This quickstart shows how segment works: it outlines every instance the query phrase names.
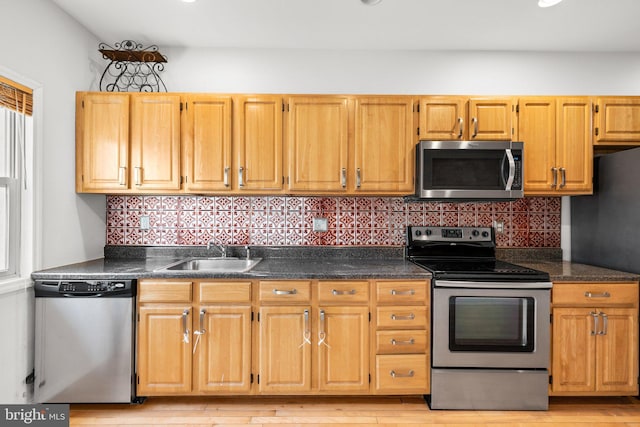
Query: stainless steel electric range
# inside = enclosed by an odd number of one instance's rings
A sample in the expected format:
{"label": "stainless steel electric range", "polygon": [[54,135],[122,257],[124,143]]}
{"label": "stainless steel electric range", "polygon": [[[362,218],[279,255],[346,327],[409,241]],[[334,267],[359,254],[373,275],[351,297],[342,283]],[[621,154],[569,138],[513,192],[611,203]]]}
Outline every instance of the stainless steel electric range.
{"label": "stainless steel electric range", "polygon": [[437,227],[409,226],[407,235],[406,258],[432,273],[432,343],[430,404],[432,409],[544,410],[548,409],[548,370],[550,347],[550,292],[552,284],[547,273],[497,260],[495,254],[495,236],[493,228],[473,227]]}

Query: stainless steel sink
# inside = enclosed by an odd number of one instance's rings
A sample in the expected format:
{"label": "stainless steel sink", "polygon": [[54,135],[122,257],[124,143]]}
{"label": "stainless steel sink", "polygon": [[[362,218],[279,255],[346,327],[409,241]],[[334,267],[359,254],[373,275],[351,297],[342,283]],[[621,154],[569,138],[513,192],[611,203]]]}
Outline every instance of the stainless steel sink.
{"label": "stainless steel sink", "polygon": [[222,257],[218,258],[191,258],[185,259],[161,268],[162,271],[196,271],[219,272],[223,273],[228,272],[247,272],[257,265],[262,260],[261,258],[249,259],[244,259],[232,257]]}

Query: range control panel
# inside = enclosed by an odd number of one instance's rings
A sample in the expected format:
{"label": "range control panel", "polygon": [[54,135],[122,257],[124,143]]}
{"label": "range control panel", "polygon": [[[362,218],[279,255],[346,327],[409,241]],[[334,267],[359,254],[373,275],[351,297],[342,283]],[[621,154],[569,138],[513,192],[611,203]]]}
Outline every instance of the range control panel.
{"label": "range control panel", "polygon": [[409,226],[409,237],[410,241],[425,242],[490,242],[493,240],[493,229],[489,227],[442,227],[420,226]]}

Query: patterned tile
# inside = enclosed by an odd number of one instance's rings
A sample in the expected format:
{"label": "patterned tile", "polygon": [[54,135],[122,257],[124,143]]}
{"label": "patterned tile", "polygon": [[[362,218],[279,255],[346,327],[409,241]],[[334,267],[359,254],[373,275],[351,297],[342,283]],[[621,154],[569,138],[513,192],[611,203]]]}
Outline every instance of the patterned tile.
{"label": "patterned tile", "polygon": [[107,196],[106,205],[107,210],[124,210],[126,205],[125,202],[126,197],[124,196]]}
{"label": "patterned tile", "polygon": [[144,199],[144,209],[148,211],[151,210],[160,210],[162,207],[162,201],[160,196],[145,196]]}
{"label": "patterned tile", "polygon": [[125,196],[126,209],[129,210],[138,210],[142,209],[143,205],[143,196],[127,196],[126,198]]}
{"label": "patterned tile", "polygon": [[[181,204],[181,199],[187,196],[178,196],[180,197],[172,196],[161,196],[162,209],[167,210],[177,210],[179,207],[180,202]],[[189,200],[189,205],[194,204],[193,210],[194,209],[198,199],[194,196],[188,196]]]}

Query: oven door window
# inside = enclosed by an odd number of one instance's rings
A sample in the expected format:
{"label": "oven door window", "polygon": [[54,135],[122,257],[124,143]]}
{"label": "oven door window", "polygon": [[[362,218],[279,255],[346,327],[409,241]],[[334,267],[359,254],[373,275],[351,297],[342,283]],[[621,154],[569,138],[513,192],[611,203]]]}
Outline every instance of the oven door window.
{"label": "oven door window", "polygon": [[512,352],[534,352],[534,334],[535,310],[533,297],[484,297],[452,296],[449,301],[449,347],[451,351]]}

